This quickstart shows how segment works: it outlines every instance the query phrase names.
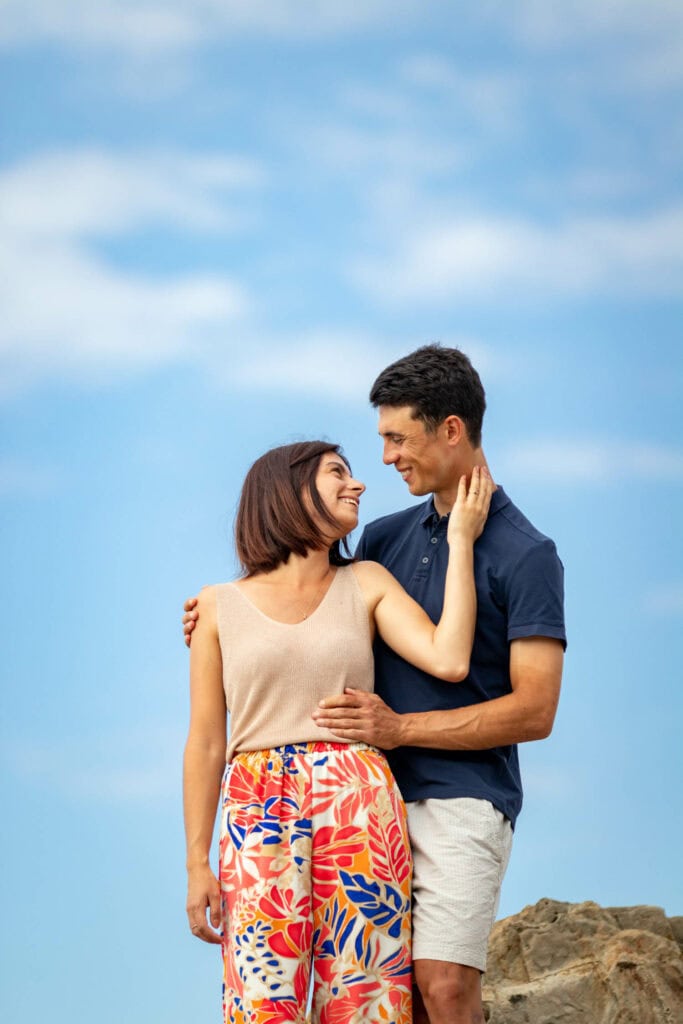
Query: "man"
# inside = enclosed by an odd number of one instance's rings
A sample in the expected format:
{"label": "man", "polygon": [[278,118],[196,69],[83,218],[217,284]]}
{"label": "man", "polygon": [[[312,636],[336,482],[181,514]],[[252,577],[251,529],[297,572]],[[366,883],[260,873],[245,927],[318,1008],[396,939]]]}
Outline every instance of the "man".
{"label": "man", "polygon": [[[367,741],[386,750],[406,802],[414,862],[413,954],[415,978],[424,1006],[418,998],[414,1020],[438,1024],[482,1024],[481,975],[522,794],[516,743],[545,737],[551,732],[559,696],[565,636],[563,613],[563,571],[553,543],[538,532],[498,486],[494,494],[486,526],[474,549],[478,613],[469,677],[458,685],[441,682],[410,666],[379,641],[375,647],[376,692],[372,695],[351,692],[326,700],[313,717],[343,739]],[[384,443],[384,462],[397,468],[413,495],[431,495],[426,503],[372,522],[363,533],[355,555],[383,563],[436,622],[440,615],[447,559],[446,518],[454,502],[459,477],[486,463],[480,440],[486,398],[478,374],[462,352],[430,344],[385,368],[373,385],[369,399],[379,411],[379,431]]]}
{"label": "man", "polygon": [[[537,531],[498,486],[493,496],[488,521],[474,549],[478,615],[469,676],[461,684],[444,683],[405,663],[379,640],[375,646],[376,693],[371,695],[352,692],[326,700],[314,714],[317,722],[343,738],[368,742],[386,750],[405,799],[414,858],[413,955],[418,997],[414,1019],[421,1024],[483,1024],[480,981],[522,794],[516,743],[546,737],[552,728],[559,696],[565,640],[561,565],[552,542]],[[436,622],[440,616],[447,559],[446,524],[460,477],[487,463],[480,442],[486,395],[469,359],[458,350],[432,345],[421,348],[383,370],[373,385],[369,399],[378,410],[385,463],[396,467],[413,495],[431,495],[425,503],[373,522],[363,532],[356,555],[383,563]]]}

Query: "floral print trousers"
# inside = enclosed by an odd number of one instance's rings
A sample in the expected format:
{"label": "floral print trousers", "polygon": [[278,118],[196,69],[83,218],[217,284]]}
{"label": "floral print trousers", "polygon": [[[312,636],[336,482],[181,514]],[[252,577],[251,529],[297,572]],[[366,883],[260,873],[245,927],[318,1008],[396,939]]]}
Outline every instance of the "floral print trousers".
{"label": "floral print trousers", "polygon": [[411,1024],[410,887],[412,865],[403,803],[384,756],[368,745],[315,742],[237,754],[226,769],[221,792],[220,873],[224,922],[224,1024],[304,1023],[312,968],[313,972],[312,1020],[318,1024]]}

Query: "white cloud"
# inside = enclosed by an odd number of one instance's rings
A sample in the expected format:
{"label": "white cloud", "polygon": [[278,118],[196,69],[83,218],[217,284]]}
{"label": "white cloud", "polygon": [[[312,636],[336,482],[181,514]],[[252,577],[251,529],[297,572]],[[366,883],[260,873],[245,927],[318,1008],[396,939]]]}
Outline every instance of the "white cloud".
{"label": "white cloud", "polygon": [[288,38],[310,38],[357,31],[393,19],[417,16],[421,7],[415,0],[366,0],[361,4],[344,4],[334,0],[310,0],[306,4],[293,0],[138,0],[4,0],[0,36],[0,44],[30,42],[46,40],[80,46],[98,46],[138,53],[145,51],[152,53],[188,47],[220,37],[228,38],[254,34]]}
{"label": "white cloud", "polygon": [[497,461],[496,469],[517,478],[553,480],[559,483],[573,484],[579,482],[609,483],[618,480],[636,480],[674,482],[683,481],[683,450],[644,442],[606,441],[590,441],[582,439],[554,439],[556,440],[522,441],[503,451]]}
{"label": "white cloud", "polygon": [[645,594],[644,607],[647,612],[660,616],[683,616],[683,582],[672,582],[674,583],[661,584],[653,588]]}
{"label": "white cloud", "polygon": [[554,803],[559,800],[566,801],[580,794],[585,787],[586,781],[577,770],[569,771],[565,769],[545,764],[539,767],[524,767],[523,776],[525,799],[535,805],[538,813],[540,805],[551,801]]}
{"label": "white cloud", "polygon": [[195,156],[169,152],[121,154],[95,149],[48,152],[4,170],[0,176],[0,218],[6,228],[43,237],[77,237],[96,234],[124,234],[134,228],[162,223],[206,231],[224,231],[240,225],[241,216],[237,211],[233,193],[263,184],[263,171],[254,161],[221,155]]}
{"label": "white cloud", "polygon": [[113,803],[148,802],[177,797],[178,755],[183,745],[183,735],[178,728],[151,722],[143,727],[138,726],[124,732],[83,735],[68,742],[46,742],[28,739],[11,741],[5,744],[4,758],[13,774],[26,781],[41,786],[47,775],[56,790],[70,799]]}
{"label": "white cloud", "polygon": [[424,52],[415,54],[403,61],[400,69],[402,78],[413,87],[447,102],[452,120],[460,123],[464,115],[467,120],[467,128],[470,132],[473,126],[480,127],[484,123],[511,131],[515,129],[515,123],[521,115],[520,104],[527,88],[521,75],[507,71],[465,71],[455,61],[444,58],[441,54]]}
{"label": "white cloud", "polygon": [[[235,158],[164,153],[115,154],[86,148],[75,152],[52,152],[0,172],[0,217],[7,226],[0,245],[0,380],[0,396],[15,393],[44,378],[74,380],[89,387],[184,360],[207,369],[214,381],[228,388],[247,388],[262,394],[284,386],[292,393],[341,401],[366,401],[366,387],[383,366],[416,346],[414,337],[386,339],[359,331],[322,325],[286,335],[254,325],[253,300],[241,282],[213,273],[146,275],[117,266],[96,248],[102,240],[122,239],[157,228],[172,229],[180,235],[214,232],[225,238],[241,223],[233,208],[259,188],[265,178],[258,164]],[[481,366],[488,351],[475,340],[441,337],[444,344],[460,344],[467,352],[478,352]],[[20,487],[21,473],[7,469],[7,487]],[[30,489],[27,475],[22,486]]]}
{"label": "white cloud", "polygon": [[[294,336],[284,335],[243,339],[242,351],[233,354],[228,375],[224,369],[215,368],[214,379],[221,373],[226,386],[265,392],[284,389],[289,393],[366,405],[370,385],[381,370],[422,344],[430,343],[432,339],[392,339],[351,331],[322,327]],[[494,351],[476,339],[462,336],[446,336],[437,339],[442,345],[459,348],[467,354],[478,369],[488,375],[506,373],[506,368],[520,363]]]}
{"label": "white cloud", "polygon": [[51,494],[59,487],[61,480],[60,473],[54,468],[34,464],[28,461],[14,457],[1,457],[0,462],[0,496],[4,498],[42,498]]}
{"label": "white cloud", "polygon": [[683,29],[683,10],[678,0],[600,0],[599,4],[591,0],[575,0],[570,4],[550,4],[545,0],[519,0],[514,4],[502,6],[494,0],[484,0],[480,8],[481,15],[510,25],[519,38],[528,44],[544,48],[562,45],[570,41],[585,43],[587,39],[604,37],[619,40],[629,37],[638,38],[679,34]]}
{"label": "white cloud", "polygon": [[252,162],[219,156],[193,157],[169,154],[121,156],[99,151],[88,150],[39,156],[0,173],[0,218],[6,225],[0,245],[0,364],[5,394],[47,374],[101,380],[114,375],[166,363],[202,349],[219,330],[226,339],[249,305],[249,297],[241,283],[215,273],[144,276],[119,269],[94,251],[93,242],[156,225],[182,232],[231,232],[241,219],[230,210],[235,196],[261,182],[260,172]]}
{"label": "white cloud", "polygon": [[339,91],[340,104],[343,109],[350,112],[353,118],[353,123],[383,122],[389,125],[405,124],[419,115],[419,109],[407,92],[391,85],[379,84],[374,80],[346,82]]}
{"label": "white cloud", "polygon": [[0,256],[0,298],[4,311],[0,335],[0,362],[10,381],[20,384],[48,372],[98,380],[115,373],[167,363],[202,344],[202,330],[233,322],[245,307],[245,298],[239,286],[216,276],[194,275],[157,282],[117,272],[93,258],[63,246],[10,244]]}
{"label": "white cloud", "polygon": [[130,0],[30,0],[5,0],[0,31],[0,43],[53,42],[80,45],[98,45],[109,48],[123,47],[133,51],[140,50],[157,51],[192,44],[200,39],[195,12],[182,3],[168,4]]}
{"label": "white cloud", "polygon": [[[683,81],[683,24],[680,25],[678,33],[663,39],[659,45],[653,45],[644,49],[627,68],[624,73],[634,84],[646,90],[658,90],[662,88],[680,86]],[[679,12],[683,13],[683,8],[679,6]]]}
{"label": "white cloud", "polygon": [[652,193],[652,183],[645,169],[636,170],[632,165],[626,168],[616,162],[611,164],[593,165],[587,164],[550,178],[527,174],[523,190],[535,205],[540,201],[546,206],[560,203],[593,207],[599,204],[602,209],[608,209],[616,204],[623,205],[625,201]]}
{"label": "white cloud", "polygon": [[[481,0],[476,6],[450,11],[442,3],[411,0],[376,0],[344,4],[334,0],[166,0],[3,0],[0,24],[0,46],[55,44],[90,51],[94,48],[123,54],[134,62],[156,60],[163,83],[153,73],[148,82],[151,93],[177,88],[180,80],[157,60],[168,54],[190,53],[202,45],[220,40],[272,38],[308,42],[377,31],[408,31],[413,24],[428,25],[444,33],[486,32],[536,52],[583,50],[609,42],[611,52],[601,60],[598,74],[603,75],[606,62],[609,67],[609,84],[627,82],[654,89],[679,84],[683,78],[683,9],[677,0],[576,0],[571,4],[550,4],[545,0],[520,0],[513,4],[502,4],[497,0]],[[499,75],[480,76],[474,93],[464,78],[461,82],[482,113],[504,124],[513,94]],[[424,85],[447,84],[435,67],[414,70]],[[139,81],[132,79],[129,87],[141,94]]]}
{"label": "white cloud", "polygon": [[230,368],[230,374],[226,381],[230,386],[265,391],[284,388],[291,394],[366,402],[369,385],[387,361],[386,347],[377,339],[358,333],[337,331],[325,328],[306,332],[303,336],[260,339],[261,352],[249,343],[244,345],[242,354]]}
{"label": "white cloud", "polygon": [[683,83],[683,6],[676,0],[576,0],[569,4],[555,4],[542,0],[522,0],[502,6],[495,0],[482,0],[474,17],[482,18],[532,51],[567,54],[578,49],[584,61],[592,52],[600,54],[598,68],[593,67],[591,79],[601,76],[601,88],[611,89],[630,85],[647,90],[660,90]]}
{"label": "white cloud", "polygon": [[[240,282],[211,272],[153,276],[117,266],[96,247],[102,240],[121,239],[159,227],[190,238],[192,234],[214,232],[225,238],[247,217],[234,212],[265,180],[259,166],[250,161],[217,155],[192,157],[170,153],[113,154],[99,149],[47,153],[0,172],[0,217],[7,226],[0,245],[0,380],[0,396],[14,393],[46,378],[74,380],[89,387],[184,360],[206,369],[217,384],[265,393],[285,386],[290,393],[365,403],[367,385],[384,365],[416,346],[416,339],[384,338],[326,325],[285,335],[254,325],[252,298]],[[481,365],[487,351],[473,339],[440,338],[444,344],[459,344],[467,351],[479,351]],[[20,486],[20,472],[7,470],[7,486]]]}
{"label": "white cloud", "polygon": [[683,207],[679,206],[647,215],[628,217],[586,217],[555,226],[490,216],[450,218],[409,229],[395,243],[390,254],[357,263],[349,272],[354,281],[378,300],[401,305],[416,302],[448,302],[506,290],[536,301],[540,294],[568,295],[615,294],[638,295],[679,295],[683,290]]}
{"label": "white cloud", "polygon": [[577,0],[570,5],[548,4],[546,0],[519,0],[514,4],[500,4],[499,0],[483,0],[472,10],[458,10],[449,18],[441,3],[419,3],[415,0],[367,0],[363,3],[343,4],[336,0],[225,0],[35,0],[4,0],[0,36],[0,43],[48,40],[76,45],[152,52],[191,46],[206,40],[253,35],[311,39],[394,25],[407,25],[427,19],[450,28],[483,21],[514,35],[524,44],[539,48],[552,48],[571,42],[607,36],[611,38],[671,36],[682,28],[683,16],[678,0]]}
{"label": "white cloud", "polygon": [[465,148],[451,142],[440,142],[406,129],[364,129],[349,126],[325,124],[306,131],[305,142],[313,157],[321,160],[335,171],[362,173],[366,182],[384,176],[392,177],[398,175],[402,178],[451,172],[462,164]]}
{"label": "white cloud", "polygon": [[522,90],[517,78],[511,75],[464,72],[453,63],[433,54],[418,54],[399,61],[396,74],[379,84],[368,75],[361,81],[348,81],[338,90],[338,107],[325,111],[325,117],[302,119],[296,111],[286,116],[287,138],[291,141],[293,125],[298,147],[304,147],[314,162],[323,164],[326,172],[356,173],[359,177],[360,191],[373,210],[380,196],[373,195],[414,181],[439,176],[451,192],[457,185],[460,172],[482,154],[482,138],[493,131],[497,139],[503,134],[515,134],[522,120],[520,102]]}

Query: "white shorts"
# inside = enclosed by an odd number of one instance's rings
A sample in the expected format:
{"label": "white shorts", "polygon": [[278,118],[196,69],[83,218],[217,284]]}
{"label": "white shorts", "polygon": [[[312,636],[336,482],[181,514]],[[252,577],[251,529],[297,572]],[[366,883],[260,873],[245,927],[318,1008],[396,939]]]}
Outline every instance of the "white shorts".
{"label": "white shorts", "polygon": [[446,961],[485,970],[489,936],[497,911],[501,885],[511,850],[512,830],[509,820],[488,801],[474,798],[449,798],[407,802],[408,824],[414,861],[413,890],[413,958]]}

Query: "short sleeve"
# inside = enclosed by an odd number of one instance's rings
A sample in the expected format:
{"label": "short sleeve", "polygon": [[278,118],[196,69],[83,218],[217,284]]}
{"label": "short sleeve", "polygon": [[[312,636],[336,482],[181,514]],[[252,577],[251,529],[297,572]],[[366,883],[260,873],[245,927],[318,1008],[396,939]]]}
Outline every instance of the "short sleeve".
{"label": "short sleeve", "polygon": [[511,571],[507,583],[507,609],[508,613],[507,632],[508,641],[535,636],[541,636],[560,640],[566,649],[566,636],[564,616],[564,570],[553,542],[547,538],[531,546],[522,556]]}

